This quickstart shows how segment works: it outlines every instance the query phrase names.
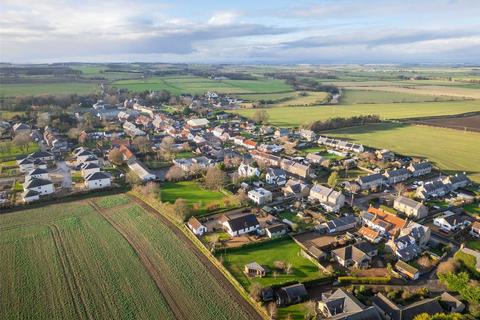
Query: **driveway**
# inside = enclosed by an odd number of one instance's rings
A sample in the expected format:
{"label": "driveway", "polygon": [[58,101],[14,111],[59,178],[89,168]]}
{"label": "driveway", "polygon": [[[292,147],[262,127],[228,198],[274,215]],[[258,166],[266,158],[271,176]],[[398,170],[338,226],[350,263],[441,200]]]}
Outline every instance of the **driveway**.
{"label": "driveway", "polygon": [[72,180],[71,175],[70,168],[67,166],[65,161],[57,161],[56,163],[57,167],[53,172],[52,170],[51,174],[59,175],[62,182],[62,188],[65,189],[71,189],[72,187]]}

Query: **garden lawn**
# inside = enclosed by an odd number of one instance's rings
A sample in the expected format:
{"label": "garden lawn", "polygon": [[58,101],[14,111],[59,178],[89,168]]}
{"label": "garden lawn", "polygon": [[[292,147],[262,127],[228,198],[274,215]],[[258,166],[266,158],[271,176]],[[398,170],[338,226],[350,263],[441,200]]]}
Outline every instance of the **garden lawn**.
{"label": "garden lawn", "polygon": [[474,241],[469,241],[466,243],[466,247],[471,249],[474,250],[480,251],[480,240],[472,240]]}
{"label": "garden lawn", "polygon": [[[344,105],[327,105],[308,107],[295,107],[287,108],[283,107],[269,108],[265,109],[269,116],[268,122],[273,125],[285,127],[294,127],[317,120],[324,120],[335,117],[348,117],[374,114],[378,115],[383,119],[400,119],[431,116],[450,115],[476,111],[480,111],[480,101],[453,101],[451,102],[433,102],[411,103],[391,103]],[[233,113],[238,113],[243,116],[252,117],[258,109],[241,109],[229,111]]]}
{"label": "garden lawn", "polygon": [[480,208],[478,204],[479,203],[475,203],[464,206],[463,208],[467,213],[473,216],[480,216]]}
{"label": "garden lawn", "polygon": [[[262,286],[266,286],[294,281],[305,281],[320,278],[324,275],[314,263],[300,255],[301,248],[290,238],[283,238],[264,242],[264,243],[248,245],[244,247],[230,249],[226,251],[222,251],[217,254],[223,257],[224,265],[239,282],[248,290],[251,283],[256,282],[260,283]],[[256,262],[272,271],[265,277],[261,278],[249,278],[243,273],[245,265],[252,262]],[[275,279],[273,276],[274,266],[274,262],[280,260],[293,265],[293,272],[289,275],[281,272]]]}
{"label": "garden lawn", "polygon": [[221,191],[214,191],[203,189],[198,181],[182,181],[180,182],[166,182],[162,184],[160,188],[161,200],[167,202],[174,203],[176,199],[181,198],[186,200],[189,205],[199,204],[200,209],[195,215],[202,215],[207,213],[207,206],[217,205],[219,207],[224,207],[224,200],[226,196]]}
{"label": "garden lawn", "polygon": [[23,150],[16,145],[12,142],[0,142],[0,144],[10,144],[9,148],[5,150],[4,149],[0,147],[0,161],[2,161],[2,159],[8,159],[9,161],[19,156],[26,155],[33,152],[37,151],[39,148],[38,144],[33,142],[29,144],[28,150]]}
{"label": "garden lawn", "polygon": [[288,319],[289,315],[291,320],[304,320],[305,318],[305,303],[299,303],[301,304],[297,304],[285,307],[278,308],[278,318],[279,320],[283,320]]}
{"label": "garden lawn", "polygon": [[413,156],[424,157],[432,161],[441,169],[447,171],[454,171],[467,172],[471,179],[480,182],[480,161],[477,160],[480,153],[480,133],[468,132],[444,128],[387,123],[385,124],[377,124],[334,130],[326,132],[328,135],[347,138],[371,147],[380,148],[386,148],[401,154]]}

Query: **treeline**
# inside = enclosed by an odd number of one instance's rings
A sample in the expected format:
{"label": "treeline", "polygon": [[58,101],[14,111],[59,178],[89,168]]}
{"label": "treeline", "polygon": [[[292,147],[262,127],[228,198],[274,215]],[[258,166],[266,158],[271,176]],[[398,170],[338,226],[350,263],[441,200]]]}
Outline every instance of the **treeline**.
{"label": "treeline", "polygon": [[378,123],[382,121],[378,115],[363,115],[361,116],[354,116],[349,118],[345,118],[337,117],[322,121],[320,120],[307,123],[301,126],[304,128],[317,132],[355,126],[359,126],[371,123]]}
{"label": "treeline", "polygon": [[212,72],[212,70],[191,70],[191,74],[195,76],[211,78],[218,77],[225,77],[231,80],[257,80],[257,78],[251,75],[246,73],[234,72],[220,72],[218,71]]}
{"label": "treeline", "polygon": [[265,73],[264,75],[268,77],[276,78],[277,79],[285,79],[299,77],[317,78],[326,79],[335,79],[339,78],[335,75],[329,72],[308,71],[310,72],[275,72]]}
{"label": "treeline", "polygon": [[323,84],[314,79],[310,78],[300,78],[294,77],[286,79],[286,83],[292,86],[295,90],[300,91],[316,91],[327,92],[333,95],[338,94],[339,90],[336,86]]}

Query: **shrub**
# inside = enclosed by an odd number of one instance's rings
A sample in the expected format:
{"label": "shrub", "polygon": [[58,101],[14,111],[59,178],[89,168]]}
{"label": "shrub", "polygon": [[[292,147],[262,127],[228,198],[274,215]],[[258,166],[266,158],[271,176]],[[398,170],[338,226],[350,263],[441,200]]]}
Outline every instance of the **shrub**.
{"label": "shrub", "polygon": [[387,283],[391,280],[390,276],[384,277],[360,277],[346,276],[342,276],[337,278],[337,280],[341,283],[355,283],[376,284],[383,284]]}

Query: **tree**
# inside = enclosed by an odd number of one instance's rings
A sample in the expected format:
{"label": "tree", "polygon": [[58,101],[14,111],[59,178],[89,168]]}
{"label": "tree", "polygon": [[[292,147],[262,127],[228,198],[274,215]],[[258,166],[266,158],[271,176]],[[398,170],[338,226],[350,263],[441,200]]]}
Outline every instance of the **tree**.
{"label": "tree", "polygon": [[181,198],[177,198],[174,204],[174,212],[177,219],[183,222],[187,220],[191,215],[191,211],[186,200]]}
{"label": "tree", "polygon": [[305,319],[309,320],[312,319],[316,319],[317,317],[317,311],[316,304],[315,302],[310,300],[311,301],[307,301],[304,305],[305,311]]}
{"label": "tree", "polygon": [[218,190],[224,187],[226,180],[226,174],[220,169],[216,167],[210,167],[207,171],[207,173],[205,179],[205,185],[207,189],[214,190]]}
{"label": "tree", "polygon": [[285,271],[286,265],[285,261],[279,260],[278,260],[274,262],[274,265],[273,263],[275,269],[281,272],[284,272]]}
{"label": "tree", "polygon": [[255,282],[250,285],[249,290],[250,295],[254,300],[258,302],[261,301],[261,296],[263,288],[261,284],[257,282]]}
{"label": "tree", "polygon": [[185,175],[184,170],[177,166],[173,166],[171,167],[170,167],[166,174],[166,179],[170,181],[179,181],[183,179],[184,179]]}
{"label": "tree", "polygon": [[269,117],[268,113],[264,110],[257,110],[253,115],[251,119],[257,123],[265,123],[267,122]]}
{"label": "tree", "polygon": [[147,137],[143,136],[137,136],[133,141],[133,143],[138,150],[142,153],[144,154],[149,152],[150,150],[150,142]]}
{"label": "tree", "polygon": [[132,185],[137,185],[141,183],[141,179],[139,177],[134,171],[129,170],[126,174],[125,177],[126,182]]}
{"label": "tree", "polygon": [[267,306],[267,311],[270,317],[270,319],[275,319],[277,315],[278,309],[277,311],[277,306],[275,302],[270,302]]}
{"label": "tree", "polygon": [[406,188],[406,186],[402,183],[397,183],[394,187],[395,190],[398,196],[401,196],[404,191]]}
{"label": "tree", "polygon": [[70,128],[67,134],[69,138],[73,140],[77,140],[79,136],[81,131],[77,128]]}
{"label": "tree", "polygon": [[47,112],[42,112],[44,113],[39,113],[37,116],[37,126],[42,128],[47,126],[51,124],[50,123],[51,118],[49,113]]}
{"label": "tree", "polygon": [[123,155],[121,151],[117,148],[114,148],[110,150],[108,154],[108,160],[112,163],[117,165],[121,165],[123,162]]}
{"label": "tree", "polygon": [[15,136],[13,140],[13,144],[17,146],[24,152],[28,152],[32,139],[28,133],[20,133]]}
{"label": "tree", "polygon": [[327,182],[328,186],[330,186],[330,188],[334,188],[337,184],[338,180],[338,173],[337,171],[333,171],[330,175]]}
{"label": "tree", "polygon": [[211,252],[213,252],[214,251],[219,240],[219,234],[217,233],[215,233],[211,235],[210,234],[209,241],[211,248]]}
{"label": "tree", "polygon": [[456,271],[459,265],[457,261],[453,258],[449,258],[447,261],[443,262],[440,263],[437,268],[437,274],[446,274],[450,272],[453,273]]}

